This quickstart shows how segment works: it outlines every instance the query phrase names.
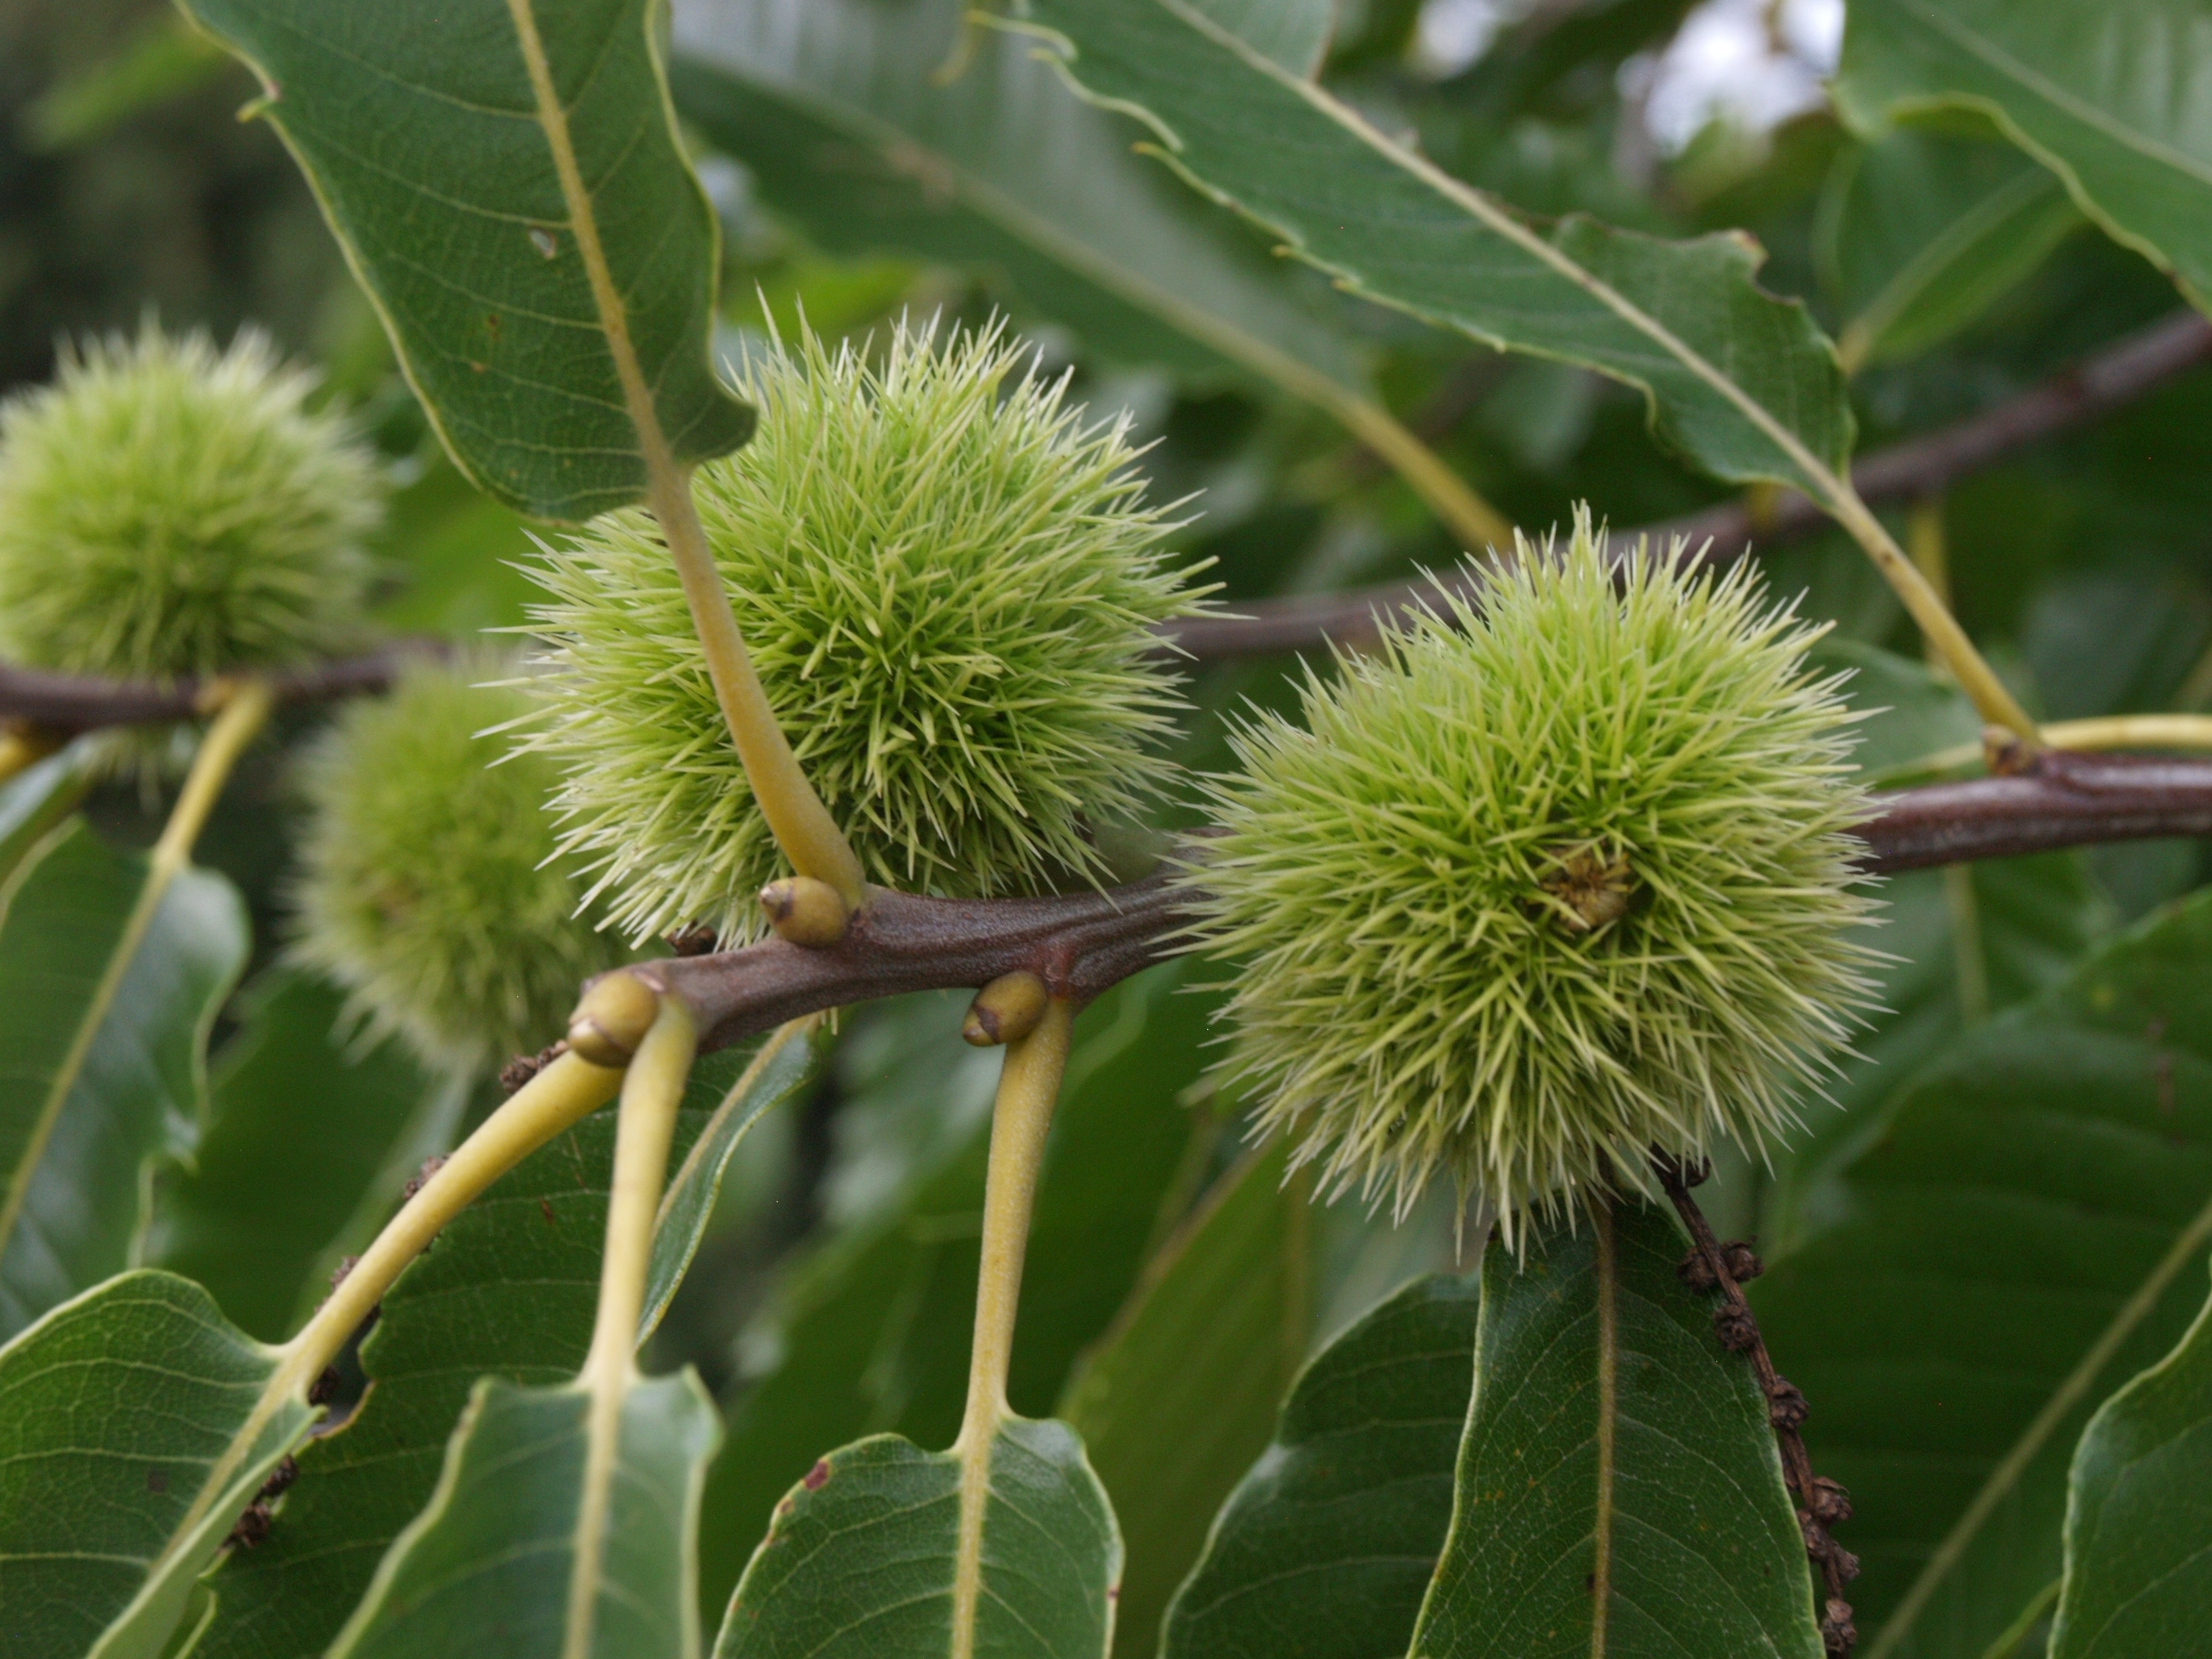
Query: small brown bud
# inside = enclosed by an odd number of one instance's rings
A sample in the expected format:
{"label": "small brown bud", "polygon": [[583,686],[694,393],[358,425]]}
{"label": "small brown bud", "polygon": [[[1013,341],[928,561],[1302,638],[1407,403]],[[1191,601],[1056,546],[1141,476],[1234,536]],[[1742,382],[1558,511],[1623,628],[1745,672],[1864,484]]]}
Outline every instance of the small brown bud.
{"label": "small brown bud", "polygon": [[1815,1476],[1812,1482],[1813,1490],[1808,1499],[1811,1513],[1826,1526],[1832,1526],[1849,1521],[1852,1513],[1852,1507],[1847,1490],[1832,1479]]}
{"label": "small brown bud", "polygon": [[1033,1032],[1043,1017],[1049,996],[1041,977],[1026,970],[1018,970],[991,981],[976,994],[963,1025],[963,1037],[973,1046],[986,1047],[1016,1042]]}
{"label": "small brown bud", "polygon": [[1802,1392],[1785,1379],[1778,1378],[1769,1393],[1770,1415],[1773,1425],[1778,1429],[1793,1430],[1801,1427],[1809,1415],[1809,1406]]}
{"label": "small brown bud", "polygon": [[626,1067],[659,1012],[659,994],[633,972],[617,971],[599,978],[586,992],[571,1018],[566,1041],[571,1052],[591,1064],[611,1068]]}
{"label": "small brown bud", "polygon": [[2025,774],[2033,768],[2036,753],[2020,735],[2006,728],[1992,725],[1984,726],[1981,734],[1985,769],[1991,776],[2012,776]]}
{"label": "small brown bud", "polygon": [[518,1055],[512,1058],[502,1066],[498,1075],[498,1080],[503,1093],[510,1096],[518,1091],[555,1060],[568,1052],[568,1044],[564,1040],[556,1042],[533,1055]]}
{"label": "small brown bud", "polygon": [[1740,1285],[1760,1276],[1764,1270],[1763,1263],[1746,1239],[1729,1242],[1721,1247],[1722,1260],[1730,1277]]}
{"label": "small brown bud", "polygon": [[271,1522],[270,1512],[264,1504],[257,1500],[241,1514],[225,1541],[227,1545],[248,1549],[255,1548],[269,1536]]}
{"label": "small brown bud", "polygon": [[1714,1329],[1723,1346],[1735,1352],[1747,1352],[1757,1345],[1759,1334],[1755,1322],[1747,1310],[1731,1304],[1717,1309],[1713,1315]]}
{"label": "small brown bud", "polygon": [[680,957],[690,957],[712,953],[717,946],[718,937],[714,929],[701,923],[696,923],[670,932],[663,937],[672,955]]}
{"label": "small brown bud", "polygon": [[1717,1287],[1718,1280],[1701,1250],[1693,1248],[1676,1267],[1677,1275],[1688,1288],[1698,1294],[1709,1293]]}
{"label": "small brown bud", "polygon": [[1852,1621],[1852,1609],[1848,1602],[1832,1597],[1826,1599],[1820,1629],[1825,1651],[1836,1659],[1846,1659],[1856,1644],[1857,1633]]}
{"label": "small brown bud", "polygon": [[825,948],[842,941],[850,925],[850,913],[842,896],[828,883],[806,876],[793,876],[769,884],[759,894],[760,903],[774,930],[787,942],[806,948]]}
{"label": "small brown bud", "polygon": [[336,1394],[340,1381],[339,1375],[334,1366],[326,1366],[309,1388],[307,1395],[307,1403],[311,1406],[319,1406],[327,1403]]}
{"label": "small brown bud", "polygon": [[420,1166],[416,1175],[410,1178],[403,1186],[401,1197],[403,1203],[412,1200],[444,1165],[446,1159],[441,1156],[434,1156],[425,1159]]}
{"label": "small brown bud", "polygon": [[266,1502],[282,1495],[297,1478],[299,1471],[295,1459],[289,1454],[280,1460],[258,1492],[258,1500]]}

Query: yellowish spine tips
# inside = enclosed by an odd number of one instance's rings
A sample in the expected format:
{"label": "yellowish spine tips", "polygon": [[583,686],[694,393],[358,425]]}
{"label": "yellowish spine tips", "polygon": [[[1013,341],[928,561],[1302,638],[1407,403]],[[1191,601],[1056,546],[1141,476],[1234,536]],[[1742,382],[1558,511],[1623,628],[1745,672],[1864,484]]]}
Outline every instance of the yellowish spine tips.
{"label": "yellowish spine tips", "polygon": [[660,994],[635,974],[617,971],[600,978],[587,989],[571,1018],[567,1036],[570,1051],[592,1065],[617,1068],[627,1066],[658,1014]]}
{"label": "yellowish spine tips", "polygon": [[1030,971],[1018,970],[994,980],[977,994],[963,1023],[963,1036],[971,1046],[988,1047],[1011,1043],[1025,1037],[1036,1029],[1046,1011],[1049,995],[1042,979]]}
{"label": "yellowish spine tips", "polygon": [[824,948],[842,942],[849,927],[851,913],[841,893],[828,882],[803,875],[773,881],[761,890],[758,900],[774,931],[786,941],[806,948]]}

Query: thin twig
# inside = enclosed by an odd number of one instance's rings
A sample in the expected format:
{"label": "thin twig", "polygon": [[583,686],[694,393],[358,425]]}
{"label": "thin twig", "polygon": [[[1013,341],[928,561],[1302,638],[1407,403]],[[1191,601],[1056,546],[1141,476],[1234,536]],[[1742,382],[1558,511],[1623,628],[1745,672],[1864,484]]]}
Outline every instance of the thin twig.
{"label": "thin twig", "polygon": [[1826,1592],[1820,1625],[1825,1650],[1837,1659],[1847,1659],[1858,1638],[1844,1588],[1859,1572],[1858,1559],[1835,1540],[1828,1528],[1850,1518],[1849,1494],[1836,1482],[1814,1475],[1800,1429],[1808,1413],[1803,1394],[1778,1373],[1740,1284],[1764,1270],[1747,1242],[1721,1244],[1689,1191],[1710,1173],[1710,1165],[1694,1170],[1654,1148],[1650,1165],[1692,1237],[1694,1249],[1678,1270],[1692,1289],[1705,1294],[1718,1288],[1725,1300],[1714,1315],[1715,1329],[1724,1346],[1747,1356],[1765,1400],[1808,1554],[1820,1573]]}
{"label": "thin twig", "polygon": [[[52,673],[0,665],[0,725],[17,725],[64,737],[117,725],[189,720],[209,714],[228,682],[224,680],[183,680],[169,684],[116,681],[92,677]],[[325,660],[257,674],[278,704],[311,702],[383,691],[408,660],[445,655],[451,648],[441,641],[400,640],[357,656]]]}
{"label": "thin twig", "polygon": [[[1939,492],[1956,478],[2125,405],[2212,358],[2212,321],[2193,311],[2182,311],[2142,330],[2034,387],[1978,415],[1869,455],[1853,468],[1850,482],[1867,503],[1917,498]],[[1436,604],[1438,586],[1471,598],[1473,587],[1462,574],[1441,580],[1378,585],[1336,594],[1300,596],[1244,604],[1242,615],[1194,617],[1164,628],[1164,639],[1193,659],[1212,660],[1315,647],[1328,641],[1354,644],[1375,637],[1378,618]],[[1745,556],[1754,536],[1765,548],[1801,537],[1828,521],[1825,512],[1804,496],[1786,492],[1757,514],[1740,498],[1691,514],[1622,532],[1628,544],[1641,534],[1664,546],[1678,537],[1716,562],[1733,562]]]}

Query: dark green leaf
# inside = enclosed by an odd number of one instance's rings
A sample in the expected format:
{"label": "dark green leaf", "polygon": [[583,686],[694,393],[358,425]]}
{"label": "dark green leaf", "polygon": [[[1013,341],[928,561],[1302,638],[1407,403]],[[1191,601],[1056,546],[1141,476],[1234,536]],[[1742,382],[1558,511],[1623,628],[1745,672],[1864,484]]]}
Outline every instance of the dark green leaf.
{"label": "dark green leaf", "polygon": [[402,1186],[426,1156],[446,1150],[467,1099],[468,1080],[427,1079],[395,1041],[364,1051],[344,1039],[342,994],[319,980],[282,969],[251,989],[244,1026],[218,1055],[208,1125],[187,1167],[164,1173],[143,1257],[206,1286],[232,1320],[265,1341],[288,1337],[324,1295],[338,1258],[365,1245],[399,1200]]}
{"label": "dark green leaf", "polygon": [[[604,1236],[615,1115],[601,1111],[526,1160],[456,1218],[389,1291],[361,1357],[374,1387],[343,1430],[316,1440],[299,1455],[300,1475],[276,1510],[270,1537],[254,1551],[234,1553],[209,1581],[216,1598],[212,1624],[193,1651],[196,1659],[319,1659],[362,1596],[390,1544],[431,1500],[455,1425],[477,1379],[489,1374],[523,1386],[564,1384],[575,1372],[589,1344]],[[696,1067],[678,1131],[677,1154],[684,1153],[743,1066],[743,1053],[707,1055]]]}
{"label": "dark green leaf", "polygon": [[[679,147],[659,64],[659,8],[649,0],[576,0],[557,6],[450,0],[362,9],[301,0],[186,0],[187,13],[255,68],[267,92],[260,108],[306,170],[350,260],[392,333],[404,368],[457,462],[483,488],[507,503],[541,517],[576,520],[641,499],[656,446],[679,465],[727,453],[750,434],[751,414],[716,384],[707,359],[716,265],[715,223]],[[569,167],[584,201],[572,207],[562,174]],[[620,333],[611,331],[601,302],[617,308]]]}
{"label": "dark green leaf", "polygon": [[1280,1145],[1237,1164],[1150,1265],[1129,1306],[1071,1381],[1060,1410],[1084,1437],[1121,1524],[1128,1558],[1117,1613],[1116,1654],[1146,1656],[1156,1651],[1168,1602],[1204,1547],[1210,1517],[1266,1446],[1279,1401],[1305,1353],[1310,1331],[1311,1237],[1316,1219],[1308,1182],[1284,1182],[1285,1152]]}
{"label": "dark green leaf", "polygon": [[1334,22],[1334,0],[1192,0],[1194,9],[1288,73],[1310,79],[1316,73],[1327,52]]}
{"label": "dark green leaf", "polygon": [[2181,1659],[2201,1648],[2212,1623],[2212,1302],[2208,1302],[2173,1352],[2108,1399],[2092,1419],[2074,1454],[2065,1533],[2066,1576],[2050,1645],[2051,1659]]}
{"label": "dark green leaf", "polygon": [[1480,1280],[1436,1274],[1413,1282],[1340,1336],[1307,1366],[1285,1404],[1274,1438],[1214,1520],[1203,1555],[1167,1610],[1164,1659],[1389,1659],[1406,1651],[1451,1516],[1454,1460],[1472,1392]]}
{"label": "dark green leaf", "polygon": [[[710,1480],[702,1526],[702,1587],[711,1616],[716,1618],[780,1498],[824,1451],[873,1432],[891,1430],[920,1444],[948,1444],[961,1422],[972,1328],[988,1130],[975,1132],[796,1271],[767,1322],[776,1361],[730,1409],[726,1444]],[[1047,1154],[1024,1273],[1009,1391],[1017,1410],[1050,1412],[1077,1352],[1109,1324],[1136,1278],[1192,1139],[1188,1115],[1177,1098],[1205,1066],[1204,1031],[1215,1000],[1184,990],[1195,975],[1187,963],[1161,966],[1113,991],[1083,1014]],[[889,1087],[925,1091],[941,1072],[942,1054],[896,1056]],[[933,999],[952,1051],[963,1003]]]}
{"label": "dark green leaf", "polygon": [[692,1659],[699,1646],[692,1549],[701,1480],[720,1430],[714,1407],[690,1372],[630,1386],[623,1399],[601,1556],[593,1576],[588,1638],[568,1619],[592,1395],[580,1387],[522,1388],[493,1376],[478,1382],[447,1454],[443,1472],[428,1507],[395,1543],[328,1659],[431,1659],[434,1656],[498,1656],[500,1659]]}
{"label": "dark green leaf", "polygon": [[1816,1468],[1851,1489],[1856,1514],[1840,1535],[1866,1566],[1852,1593],[1867,1658],[1974,1659],[2058,1570],[2069,1449],[2101,1393],[2170,1347],[2197,1303],[2197,1286],[2175,1281],[2212,1232],[2212,1000],[2202,968],[2212,944],[2212,899],[2199,897],[2092,956],[2063,985],[1962,1036],[1863,1128],[1859,1147],[1806,1196],[1810,1238],[1758,1281],[1752,1292],[1778,1365],[1803,1388],[1813,1410],[1806,1431]]}
{"label": "dark green leaf", "polygon": [[1803,485],[1825,500],[1850,446],[1851,424],[1833,351],[1802,308],[1756,288],[1757,246],[1737,235],[1669,244],[1572,216],[1546,232],[1384,137],[1352,110],[1267,61],[1180,0],[1030,0],[1027,15],[1065,51],[1066,70],[1094,97],[1146,115],[1165,157],[1196,185],[1284,236],[1294,250],[1364,295],[1492,344],[1589,366],[1645,391],[1657,430],[1709,471],[1728,479],[1772,478]]}
{"label": "dark green leaf", "polygon": [[0,1654],[6,1659],[64,1659],[94,1653],[104,1659],[157,1659],[201,1570],[221,1546],[238,1515],[316,1414],[301,1401],[286,1401],[257,1425],[254,1410],[277,1369],[277,1356],[232,1328],[201,1288],[163,1273],[125,1273],[50,1313],[0,1351]]}
{"label": "dark green leaf", "polygon": [[207,1031],[246,956],[244,908],[227,879],[186,867],[158,896],[149,916],[137,915],[155,878],[145,856],[113,851],[79,823],[49,841],[0,893],[0,1053],[8,1056],[0,1085],[0,1335],[15,1334],[43,1312],[125,1267],[145,1224],[149,1170],[163,1154],[188,1149],[202,1115]]}
{"label": "dark green leaf", "polygon": [[1691,1293],[1674,1273],[1686,1243],[1669,1216],[1632,1202],[1595,1210],[1530,1245],[1525,1264],[1493,1242],[1485,1259],[1474,1398],[1456,1468],[1455,1513],[1411,1651],[1437,1659],[1511,1654],[1521,1659],[1583,1655],[1820,1658],[1812,1583],[1763,1395],[1747,1359],[1722,1347],[1710,1319],[1719,1297]]}
{"label": "dark green leaf", "polygon": [[2196,0],[2106,0],[2086,5],[2066,0],[1855,0],[1850,9],[1838,93],[1845,113],[1863,126],[1876,127],[1893,114],[1948,106],[1978,110],[2061,176],[2081,208],[2114,236],[2174,273],[2202,307],[2212,294],[2212,98],[2201,72],[2203,11]]}
{"label": "dark green leaf", "polygon": [[[926,1453],[900,1436],[869,1437],[822,1458],[785,1498],[740,1583],[714,1650],[716,1659],[944,1659],[951,1653],[962,1466],[953,1453]],[[1104,1659],[1121,1555],[1113,1516],[1077,1437],[1063,1423],[1006,1419],[993,1438],[972,1651],[1042,1659]]]}
{"label": "dark green leaf", "polygon": [[22,862],[82,799],[91,779],[81,749],[66,748],[36,763],[0,785],[0,884],[4,884]]}

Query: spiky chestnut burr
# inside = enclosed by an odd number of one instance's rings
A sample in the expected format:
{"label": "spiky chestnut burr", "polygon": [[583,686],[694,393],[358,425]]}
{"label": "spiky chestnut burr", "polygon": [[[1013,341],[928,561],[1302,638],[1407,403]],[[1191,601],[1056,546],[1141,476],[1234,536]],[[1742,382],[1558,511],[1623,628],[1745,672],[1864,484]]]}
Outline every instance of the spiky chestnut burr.
{"label": "spiky chestnut burr", "polygon": [[350,993],[350,1009],[377,1031],[397,1031],[432,1066],[477,1070],[518,1052],[532,1052],[560,1033],[586,977],[624,959],[615,941],[576,916],[581,885],[554,859],[556,832],[545,803],[556,778],[546,760],[526,753],[500,763],[506,743],[486,730],[529,712],[527,699],[512,687],[472,684],[500,666],[489,663],[410,667],[387,696],[350,704],[303,759],[299,780],[310,812],[295,889],[294,958],[326,974]]}
{"label": "spiky chestnut burr", "polygon": [[19,394],[0,407],[0,654],[25,665],[132,680],[170,681],[300,661],[340,649],[361,636],[361,605],[371,567],[362,543],[380,521],[383,478],[373,454],[352,439],[342,418],[306,408],[314,376],[282,363],[264,336],[247,329],[222,352],[201,332],[173,338],[149,320],[134,340],[118,337],[64,350],[55,384]]}
{"label": "spiky chestnut burr", "polygon": [[1722,1138],[1753,1147],[1792,1123],[1791,1094],[1826,1073],[1869,995],[1850,826],[1865,810],[1848,760],[1850,712],[1803,653],[1817,633],[1767,599],[1745,566],[1723,576],[1690,573],[1680,555],[1640,549],[1616,569],[1583,509],[1564,554],[1549,543],[1484,569],[1480,614],[1465,604],[1387,632],[1374,655],[1340,659],[1334,678],[1308,671],[1299,723],[1262,713],[1235,733],[1243,772],[1209,781],[1221,833],[1188,879],[1210,950],[1243,964],[1227,1012],[1237,1033],[1232,1064],[1257,1091],[1261,1124],[1291,1133],[1328,1188],[1390,1199],[1401,1212],[1441,1172],[1492,1204],[1507,1227],[1576,1188],[1639,1181],[1651,1146],[1693,1161]]}
{"label": "spiky chestnut burr", "polygon": [[[768,696],[807,775],[875,881],[913,891],[984,897],[1103,870],[1086,826],[1135,811],[1156,791],[1163,767],[1146,752],[1178,708],[1174,676],[1152,656],[1152,625],[1194,611],[1197,599],[1163,543],[1174,526],[1143,501],[1125,419],[1093,428],[997,326],[947,337],[902,325],[881,362],[805,334],[749,361],[742,392],[761,411],[757,435],[743,451],[703,467],[694,482],[699,513]],[[729,744],[675,576],[649,518],[622,512],[543,550],[532,574],[550,597],[534,610],[547,711],[527,743],[562,767],[562,847],[592,870],[616,923],[637,939],[696,921],[740,940],[760,933],[757,894],[785,871]]]}

